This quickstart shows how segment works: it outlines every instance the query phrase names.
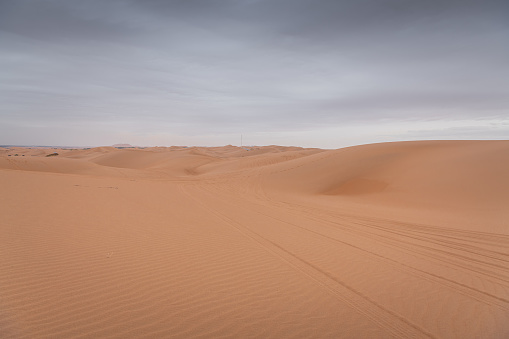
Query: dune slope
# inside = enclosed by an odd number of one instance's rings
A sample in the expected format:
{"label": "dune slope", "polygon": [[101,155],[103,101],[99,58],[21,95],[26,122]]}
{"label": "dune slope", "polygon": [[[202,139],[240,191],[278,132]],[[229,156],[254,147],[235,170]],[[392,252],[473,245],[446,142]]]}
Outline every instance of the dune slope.
{"label": "dune slope", "polygon": [[421,338],[509,338],[509,141],[437,141],[374,144],[329,151],[272,146],[247,149],[230,146],[222,148],[173,148],[58,150],[59,156],[45,157],[56,150],[13,149],[0,152],[0,338],[97,338],[212,337]]}

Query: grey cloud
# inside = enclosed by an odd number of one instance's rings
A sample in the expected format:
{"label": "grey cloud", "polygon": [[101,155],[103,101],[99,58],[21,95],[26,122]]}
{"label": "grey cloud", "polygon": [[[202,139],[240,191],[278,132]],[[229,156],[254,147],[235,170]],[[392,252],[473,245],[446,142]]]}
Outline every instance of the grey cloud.
{"label": "grey cloud", "polygon": [[88,40],[86,39],[113,41],[137,34],[138,30],[131,25],[104,19],[100,13],[106,10],[115,11],[115,6],[110,5],[117,2],[93,2],[94,7],[89,9],[94,11],[96,15],[86,15],[92,11],[77,10],[87,8],[82,5],[87,2],[45,0],[41,1],[27,0],[3,1],[0,5],[0,30],[3,31],[37,40],[59,41],[65,43],[74,40]]}
{"label": "grey cloud", "polygon": [[31,121],[41,126],[58,123],[116,123],[127,133],[149,133],[150,129],[190,134],[214,130],[219,134],[241,129],[257,132],[276,130],[306,130],[358,122],[373,123],[381,119],[409,120],[446,119],[485,119],[507,116],[509,92],[509,23],[509,5],[503,1],[410,1],[396,0],[378,1],[244,0],[158,1],[154,0],[68,1],[51,0],[41,1],[0,1],[0,118],[18,127]]}

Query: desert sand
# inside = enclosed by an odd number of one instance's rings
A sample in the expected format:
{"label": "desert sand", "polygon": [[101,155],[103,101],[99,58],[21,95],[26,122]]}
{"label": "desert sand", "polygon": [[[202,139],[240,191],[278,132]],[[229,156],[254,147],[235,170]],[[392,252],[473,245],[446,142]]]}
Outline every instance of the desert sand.
{"label": "desert sand", "polygon": [[61,149],[22,148],[0,149],[0,338],[218,338],[509,338],[509,141],[421,141],[372,144],[333,150],[307,149],[295,147],[185,147]]}

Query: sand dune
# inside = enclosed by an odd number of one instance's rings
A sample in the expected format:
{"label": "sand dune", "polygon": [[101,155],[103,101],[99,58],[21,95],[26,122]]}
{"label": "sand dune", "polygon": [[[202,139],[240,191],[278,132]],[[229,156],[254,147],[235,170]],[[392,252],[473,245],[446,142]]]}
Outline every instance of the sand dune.
{"label": "sand dune", "polygon": [[364,205],[368,203],[386,208],[413,208],[434,213],[450,211],[454,213],[454,217],[463,216],[469,219],[475,216],[478,222],[485,220],[486,214],[490,214],[490,224],[484,227],[502,232],[507,229],[507,220],[506,206],[508,206],[509,178],[508,145],[506,141],[428,141],[426,142],[404,142],[367,145],[341,149],[317,154],[313,156],[281,164],[265,177],[265,185],[279,189],[285,193],[309,195],[326,195],[335,196],[343,202],[358,202]]}
{"label": "sand dune", "polygon": [[69,150],[12,148],[0,150],[0,338],[196,337],[331,338],[509,338],[509,141],[427,141],[374,144],[334,150],[305,149],[275,146],[257,147],[163,147],[140,149],[101,148]]}

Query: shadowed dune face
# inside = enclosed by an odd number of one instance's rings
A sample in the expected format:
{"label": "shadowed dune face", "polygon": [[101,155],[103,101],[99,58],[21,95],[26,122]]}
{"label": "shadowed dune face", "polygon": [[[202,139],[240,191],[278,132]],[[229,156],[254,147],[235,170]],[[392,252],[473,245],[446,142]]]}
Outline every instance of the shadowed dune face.
{"label": "shadowed dune face", "polygon": [[0,150],[0,334],[1,338],[68,337],[226,337],[437,338],[508,338],[509,330],[509,141],[427,141],[374,144],[334,150],[305,149],[294,147],[158,147],[143,149],[118,149],[111,147],[69,150],[12,148]]}
{"label": "shadowed dune face", "polygon": [[359,195],[372,193],[376,193],[384,191],[388,185],[387,182],[370,179],[362,178],[354,178],[344,181],[337,187],[335,187],[327,191],[323,192],[324,194],[335,195]]}
{"label": "shadowed dune face", "polygon": [[311,194],[344,195],[372,195],[366,199],[392,201],[403,200],[407,202],[412,201],[419,203],[435,202],[461,205],[472,204],[499,205],[506,202],[509,189],[509,181],[504,173],[509,173],[509,163],[506,158],[509,151],[507,142],[460,141],[452,142],[430,141],[432,142],[414,142],[379,144],[359,146],[322,153],[314,156],[283,164],[275,171],[268,176],[268,183],[284,191]]}

